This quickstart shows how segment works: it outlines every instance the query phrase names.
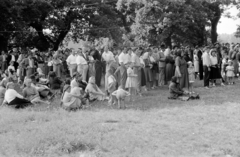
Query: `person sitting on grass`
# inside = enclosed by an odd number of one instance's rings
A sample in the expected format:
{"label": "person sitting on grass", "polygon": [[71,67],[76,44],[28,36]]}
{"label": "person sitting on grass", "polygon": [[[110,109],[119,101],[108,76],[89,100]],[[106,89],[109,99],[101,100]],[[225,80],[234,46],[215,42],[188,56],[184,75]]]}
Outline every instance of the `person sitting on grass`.
{"label": "person sitting on grass", "polygon": [[57,77],[56,73],[52,71],[53,72],[49,72],[49,85],[52,90],[59,90],[61,88],[62,82],[59,77]]}
{"label": "person sitting on grass", "polygon": [[89,103],[88,100],[82,97],[81,93],[81,89],[78,87],[74,87],[72,90],[71,87],[72,86],[66,85],[63,90],[63,94],[62,99],[61,98],[63,108],[69,111],[74,111],[82,108],[82,105],[87,105],[88,107]]}
{"label": "person sitting on grass", "polygon": [[82,75],[79,73],[77,72],[73,74],[73,78],[70,85],[71,85],[71,88],[75,87],[79,87],[83,89],[85,92],[85,90],[87,86],[87,82],[86,82],[82,79]]}
{"label": "person sitting on grass", "polygon": [[6,90],[6,86],[7,82],[6,81],[2,81],[0,84],[0,106],[3,105],[4,98]]}
{"label": "person sitting on grass", "polygon": [[96,84],[95,81],[95,77],[90,77],[89,80],[88,84],[85,90],[86,93],[89,93],[89,97],[90,101],[94,101],[96,100],[100,101],[104,101],[106,97],[105,96],[105,95],[99,88]]}
{"label": "person sitting on grass", "polygon": [[7,89],[5,93],[4,99],[4,103],[7,103],[7,105],[12,106],[13,106],[17,109],[22,108],[24,108],[33,104],[31,102],[27,100],[15,90],[14,91],[15,86],[13,82],[8,82],[10,83],[7,83],[6,87]]}
{"label": "person sitting on grass", "polygon": [[50,105],[50,102],[45,101],[41,100],[40,95],[39,97],[39,93],[36,88],[32,87],[32,81],[31,79],[27,79],[26,82],[26,86],[23,90],[23,96],[33,104],[35,105],[42,104]]}
{"label": "person sitting on grass", "polygon": [[125,100],[126,97],[131,95],[130,94],[130,93],[124,90],[124,88],[123,90],[121,86],[119,86],[119,89],[113,92],[112,95],[113,96],[115,96],[116,97],[118,101],[118,105],[119,109],[126,109]]}
{"label": "person sitting on grass", "polygon": [[169,90],[170,94],[169,99],[178,99],[179,97],[184,95],[184,91],[180,88],[178,81],[177,83],[178,78],[175,76],[173,76],[171,80],[171,82],[169,86]]}
{"label": "person sitting on grass", "polygon": [[[38,83],[38,78],[36,78],[33,74],[30,78],[32,83],[31,86],[33,87],[38,91],[40,98],[49,100],[51,101],[54,96],[54,95],[51,91],[48,86],[44,85]],[[26,85],[26,80],[25,83]]]}

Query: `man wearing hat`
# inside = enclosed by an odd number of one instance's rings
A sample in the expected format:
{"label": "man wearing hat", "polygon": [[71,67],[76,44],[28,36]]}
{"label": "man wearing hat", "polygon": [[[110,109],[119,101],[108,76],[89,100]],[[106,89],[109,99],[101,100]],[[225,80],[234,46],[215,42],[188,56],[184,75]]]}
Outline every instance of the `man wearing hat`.
{"label": "man wearing hat", "polygon": [[76,61],[77,55],[77,51],[73,50],[72,52],[68,57],[66,61],[70,72],[70,76],[73,77],[73,72],[74,74],[77,70],[77,65]]}
{"label": "man wearing hat", "polygon": [[209,89],[209,85],[210,69],[211,64],[209,52],[210,51],[210,47],[208,46],[207,45],[204,49],[204,52],[202,56],[203,61],[203,65],[204,79],[204,87],[207,89]]}

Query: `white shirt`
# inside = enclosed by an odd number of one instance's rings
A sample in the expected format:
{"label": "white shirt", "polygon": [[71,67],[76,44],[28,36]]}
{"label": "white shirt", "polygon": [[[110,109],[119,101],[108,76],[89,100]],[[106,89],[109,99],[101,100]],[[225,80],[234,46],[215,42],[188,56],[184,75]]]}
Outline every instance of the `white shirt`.
{"label": "white shirt", "polygon": [[131,56],[127,53],[122,52],[118,57],[119,63],[119,64],[124,63],[122,64],[126,64],[130,62],[131,62]]}
{"label": "white shirt", "polygon": [[7,89],[6,93],[5,94],[5,98],[4,98],[7,103],[9,103],[15,99],[17,97],[22,99],[24,97],[18,93],[13,89]]}
{"label": "white shirt", "polygon": [[115,59],[113,53],[110,51],[106,52],[103,52],[102,56],[103,60],[107,62],[114,61],[115,61]]}
{"label": "white shirt", "polygon": [[203,66],[211,66],[211,63],[209,54],[206,52],[204,52],[202,56],[203,62]]}
{"label": "white shirt", "polygon": [[218,60],[217,57],[211,56],[210,55],[210,59],[211,63],[210,61],[211,65],[217,65],[218,64]]}
{"label": "white shirt", "polygon": [[15,71],[15,67],[11,65],[8,66],[8,70],[10,73],[10,69],[11,70]]}
{"label": "white shirt", "polygon": [[82,56],[80,55],[78,55],[76,59],[77,66],[78,65],[86,65],[87,63],[86,59]]}
{"label": "white shirt", "polygon": [[114,77],[115,76],[110,75],[108,78],[108,84],[110,84],[116,81]]}
{"label": "white shirt", "polygon": [[76,64],[76,58],[78,57],[71,54],[70,57],[69,55],[66,61],[68,64]]}
{"label": "white shirt", "polygon": [[13,55],[11,55],[11,61],[15,62],[16,60],[15,61],[15,56]]}

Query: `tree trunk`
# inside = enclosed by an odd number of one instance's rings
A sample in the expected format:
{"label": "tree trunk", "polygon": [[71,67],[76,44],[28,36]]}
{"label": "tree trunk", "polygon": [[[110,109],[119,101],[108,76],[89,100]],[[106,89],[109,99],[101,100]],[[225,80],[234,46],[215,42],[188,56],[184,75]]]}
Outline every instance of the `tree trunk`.
{"label": "tree trunk", "polygon": [[222,11],[220,7],[221,2],[220,4],[217,0],[217,2],[213,3],[210,5],[210,9],[212,10],[214,14],[212,18],[210,19],[211,23],[211,38],[212,44],[216,43],[217,41],[218,36],[217,31],[217,29],[218,23],[220,19],[222,14]]}
{"label": "tree trunk", "polygon": [[217,27],[219,20],[214,20],[212,21],[211,22],[211,38],[212,44],[216,43],[218,38],[217,29]]}

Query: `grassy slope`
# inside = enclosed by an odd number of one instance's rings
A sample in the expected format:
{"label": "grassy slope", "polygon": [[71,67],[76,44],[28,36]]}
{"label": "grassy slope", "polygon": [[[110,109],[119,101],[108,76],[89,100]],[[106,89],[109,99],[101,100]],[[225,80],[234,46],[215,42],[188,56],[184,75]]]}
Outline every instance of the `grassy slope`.
{"label": "grassy slope", "polygon": [[0,156],[19,157],[17,156],[30,157],[59,157],[64,156],[69,157],[79,157],[82,151],[91,156],[111,157],[120,156],[138,157],[181,156],[187,157],[208,156],[222,156],[227,155],[240,156],[240,108],[239,101],[240,85],[235,86],[219,87],[209,90],[205,90],[201,88],[197,89],[203,99],[196,101],[182,102],[166,99],[167,95],[166,89],[162,89],[146,93],[143,98],[136,98],[134,105],[129,104],[129,109],[122,111],[111,108],[103,104],[95,104],[92,108],[88,110],[70,113],[56,108],[51,110],[39,108],[17,111],[7,108],[0,109]]}

